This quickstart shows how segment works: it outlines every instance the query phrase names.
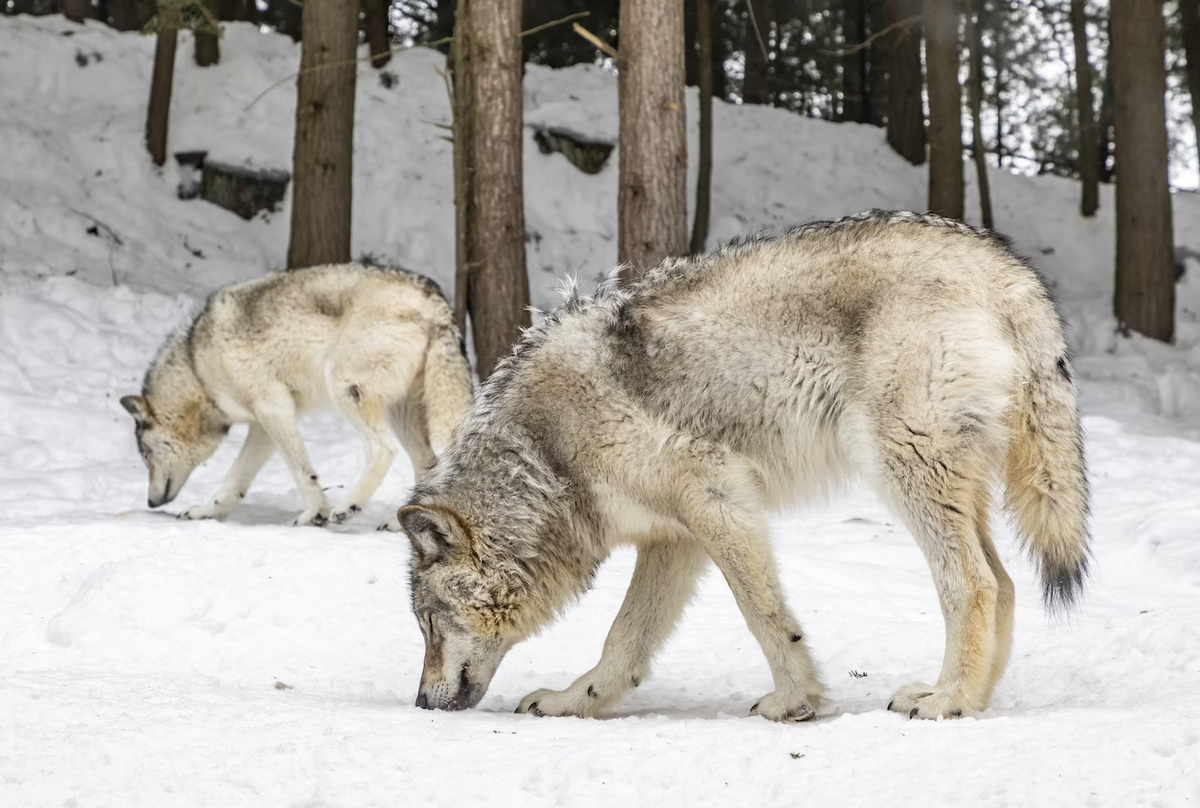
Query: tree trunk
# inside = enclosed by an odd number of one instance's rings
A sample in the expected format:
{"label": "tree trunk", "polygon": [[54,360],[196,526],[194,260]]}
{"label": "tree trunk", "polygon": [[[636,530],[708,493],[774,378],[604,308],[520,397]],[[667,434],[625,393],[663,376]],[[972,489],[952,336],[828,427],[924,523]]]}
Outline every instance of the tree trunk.
{"label": "tree trunk", "polygon": [[927,80],[930,112],[929,140],[930,144],[929,208],[933,213],[960,220],[963,216],[962,118],[962,101],[959,81],[958,14],[956,0],[924,0]]}
{"label": "tree trunk", "polygon": [[528,276],[526,266],[523,198],[522,7],[520,0],[459,0],[457,32],[461,32],[463,49],[455,42],[456,111],[466,111],[463,120],[455,120],[455,133],[463,132],[462,157],[456,156],[456,170],[461,166],[465,197],[460,222],[464,227],[457,243],[465,249],[457,267],[465,282],[466,302],[471,321],[480,379],[490,375],[498,361],[508,354],[521,329],[530,326]]}
{"label": "tree trunk", "polygon": [[[748,12],[744,45],[745,54],[744,59],[743,102],[749,104],[771,104],[772,93],[769,85],[770,55],[772,48],[771,36],[774,19],[773,0],[746,0]],[[666,5],[673,6],[678,0],[659,0]],[[665,9],[663,13],[671,13]]]}
{"label": "tree trunk", "polygon": [[[1110,48],[1106,64],[1105,78],[1103,83],[1098,128],[1097,164],[1099,181],[1105,183],[1112,183],[1115,169],[1115,159],[1110,166],[1110,160],[1113,156],[1112,132],[1113,128],[1113,94],[1111,60],[1112,56]],[[1111,26],[1109,30],[1111,44]]]}
{"label": "tree trunk", "polygon": [[[210,66],[219,63],[220,53],[219,37],[214,33],[196,30],[194,34],[194,62],[201,67]],[[215,0],[200,0],[200,3],[214,26],[218,18]]]}
{"label": "tree trunk", "polygon": [[1200,0],[1180,0],[1179,4],[1181,13],[1183,38],[1185,49],[1188,86],[1192,101],[1192,118],[1195,131],[1197,148],[1200,153]]}
{"label": "tree trunk", "polygon": [[167,144],[169,116],[178,33],[177,29],[164,27],[159,30],[156,36],[155,58],[147,116],[146,135],[147,147],[154,163],[160,167],[165,163]]}
{"label": "tree trunk", "polygon": [[730,40],[727,33],[729,22],[729,15],[725,11],[723,5],[717,0],[715,7],[710,6],[710,27],[712,32],[711,65],[713,81],[713,97],[727,102],[730,98],[729,83],[725,65],[730,55],[729,51]]}
{"label": "tree trunk", "polygon": [[[926,159],[926,132],[922,96],[921,23],[917,21],[899,29],[895,34],[891,47],[887,133],[888,142],[895,151],[914,165],[923,165]],[[921,0],[890,0],[892,25],[921,14]]]}
{"label": "tree trunk", "polygon": [[1005,75],[1008,44],[1007,23],[1003,16],[997,15],[993,49],[993,56],[995,68],[994,90],[994,104],[996,112],[996,151],[998,167],[1003,167],[1005,153],[1004,140],[1004,105]]}
{"label": "tree trunk", "polygon": [[[453,82],[453,122],[452,126],[455,221],[455,283],[454,302],[455,320],[461,334],[467,335],[467,323],[471,267],[468,258],[468,231],[472,215],[471,206],[471,112],[472,82],[471,53],[466,17],[467,9],[464,0],[462,5],[455,5],[456,19],[451,29],[453,37],[448,58]],[[439,17],[443,7],[439,4]]]}
{"label": "tree trunk", "polygon": [[390,3],[386,0],[362,0],[364,13],[364,25],[372,59],[371,64],[378,69],[384,67],[389,61],[391,57],[390,28],[388,17],[388,11]]}
{"label": "tree trunk", "polygon": [[974,0],[965,0],[964,10],[970,50],[969,55],[970,67],[969,88],[973,135],[973,158],[976,168],[980,199],[981,220],[984,227],[990,229],[994,228],[994,223],[981,120],[981,113],[983,90],[982,44],[979,21],[975,17]]}
{"label": "tree trunk", "polygon": [[619,135],[618,260],[626,265],[621,276],[627,281],[671,255],[686,253],[688,246],[686,212],[686,181],[687,151],[685,121],[683,46],[683,0],[622,0],[620,11],[619,102]]}
{"label": "tree trunk", "polygon": [[353,131],[356,75],[355,57],[358,33],[357,3],[353,0],[306,0],[303,7],[301,61],[296,112],[291,229],[288,257],[288,268],[346,262],[350,259]]}
{"label": "tree trunk", "polygon": [[1115,142],[1117,158],[1116,214],[1117,222],[1115,312],[1119,324],[1166,343],[1173,339],[1175,284],[1170,193],[1168,188],[1166,131],[1163,5],[1161,0],[1124,0],[1111,4],[1111,73],[1113,82]]}
{"label": "tree trunk", "polygon": [[705,250],[709,227],[711,203],[712,151],[713,128],[712,123],[713,72],[712,51],[711,0],[695,0],[697,37],[698,42],[699,98],[699,159],[695,209],[690,248],[692,253],[701,253]]}
{"label": "tree trunk", "polygon": [[156,12],[156,5],[154,0],[110,0],[105,21],[118,31],[141,30]]}
{"label": "tree trunk", "polygon": [[1093,75],[1088,53],[1085,10],[1086,0],[1071,0],[1070,14],[1074,40],[1079,148],[1079,166],[1082,185],[1081,213],[1085,218],[1094,216],[1098,207],[1099,165],[1097,153],[1099,143],[1095,125],[1094,104],[1092,87]]}
{"label": "tree trunk", "polygon": [[[865,122],[866,118],[865,100],[868,48],[863,48],[843,56],[842,65],[843,77],[842,121]],[[843,29],[844,49],[849,49],[862,43],[865,36],[865,5],[869,0],[843,0]]]}
{"label": "tree trunk", "polygon": [[65,17],[69,20],[78,23],[83,23],[89,15],[91,10],[91,5],[90,0],[63,0],[62,5],[62,10]]}

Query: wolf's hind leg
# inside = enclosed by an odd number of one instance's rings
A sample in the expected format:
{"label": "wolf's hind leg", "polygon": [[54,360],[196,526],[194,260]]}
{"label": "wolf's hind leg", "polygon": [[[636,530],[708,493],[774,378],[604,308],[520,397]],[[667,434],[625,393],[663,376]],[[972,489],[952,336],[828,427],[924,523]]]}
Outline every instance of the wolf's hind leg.
{"label": "wolf's hind leg", "polygon": [[251,423],[246,438],[234,463],[213,500],[206,505],[189,508],[180,514],[180,519],[220,519],[227,515],[234,505],[244,497],[251,483],[276,448],[267,434],[259,424]]}
{"label": "wolf's hind leg", "polygon": [[540,715],[593,717],[620,699],[630,688],[635,687],[648,675],[651,659],[669,635],[694,591],[696,581],[707,565],[708,557],[703,548],[693,540],[669,539],[639,546],[634,574],[622,606],[605,642],[603,653],[598,664],[563,691],[543,689],[527,695],[521,702],[516,712]]}
{"label": "wolf's hind leg", "polygon": [[378,488],[391,465],[396,452],[395,441],[386,426],[388,404],[378,394],[362,385],[351,383],[340,385],[336,392],[336,400],[340,410],[347,419],[358,431],[364,440],[367,456],[367,465],[362,475],[353,487],[342,504],[332,511],[330,518],[335,522],[344,522],[363,508]]}
{"label": "wolf's hind leg", "polygon": [[[420,481],[433,464],[436,458],[426,428],[425,411],[417,393],[412,393],[404,403],[394,404],[389,408],[388,419],[392,431],[409,457],[413,470],[415,483]],[[391,517],[378,528],[397,533],[402,529],[394,510]]]}
{"label": "wolf's hind leg", "polygon": [[990,536],[989,517],[989,497],[983,496],[976,499],[976,525],[981,545],[989,567],[997,580],[998,586],[995,623],[995,644],[984,706],[989,702],[995,687],[1002,675],[1008,660],[1011,647],[1015,598],[1015,589],[1011,578],[1003,567],[998,554]]}
{"label": "wolf's hind leg", "polygon": [[[982,454],[934,432],[914,432],[909,427],[904,440],[889,441],[882,453],[885,478],[884,493],[897,508],[927,559],[938,595],[945,623],[945,650],[941,672],[936,685],[918,683],[902,687],[894,696],[888,708],[915,718],[962,717],[985,709],[995,677],[994,670],[999,649],[997,639],[1011,630],[1011,596],[1005,613],[999,603],[1001,587],[987,553],[995,551],[986,532],[980,533],[979,500],[986,502],[986,482],[972,466]],[[997,625],[1007,613],[1007,626]]]}

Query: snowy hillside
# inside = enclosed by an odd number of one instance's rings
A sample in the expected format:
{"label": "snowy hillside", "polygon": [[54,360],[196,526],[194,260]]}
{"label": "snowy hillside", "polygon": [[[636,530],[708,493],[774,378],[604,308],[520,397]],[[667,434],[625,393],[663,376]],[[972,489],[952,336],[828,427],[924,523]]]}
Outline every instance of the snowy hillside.
{"label": "snowy hillside", "polygon": [[[906,531],[861,489],[774,524],[783,580],[830,692],[816,721],[786,728],[746,715],[754,699],[771,689],[767,667],[720,576],[710,573],[651,677],[606,720],[539,719],[511,714],[527,691],[564,686],[594,663],[629,579],[633,555],[620,552],[602,571],[593,590],[560,624],[509,654],[478,711],[445,715],[412,708],[422,661],[422,637],[408,610],[407,541],[373,529],[403,498],[411,476],[401,458],[364,516],[337,530],[288,528],[299,502],[284,466],[275,458],[227,523],[184,523],[145,509],[146,479],[119,396],[134,391],[156,347],[211,288],[284,266],[288,209],[246,221],[200,200],[178,200],[179,168],[153,169],[141,141],[154,41],[91,24],[82,29],[52,17],[0,19],[0,528],[0,806],[260,806],[685,804],[696,805],[1180,805],[1200,803],[1200,260],[1200,198],[1174,195],[1176,242],[1187,262],[1179,293],[1176,347],[1117,337],[1111,315],[1113,189],[1103,187],[1101,216],[1090,222],[1076,216],[1077,185],[1060,179],[991,174],[997,223],[1055,286],[1079,359],[1094,502],[1095,576],[1080,614],[1065,623],[1043,617],[1031,568],[999,521],[997,546],[1018,587],[1013,659],[988,712],[957,722],[910,722],[883,709],[898,685],[937,675],[943,626],[926,563]],[[926,174],[893,155],[876,128],[813,122],[779,110],[716,105],[713,239],[876,207],[923,207]],[[452,286],[453,222],[447,100],[437,53],[417,49],[392,60],[393,88],[361,66],[356,117],[354,252],[400,263]],[[536,125],[616,139],[616,80],[599,69],[529,67],[526,76],[526,220],[535,305],[548,306],[562,274],[592,278],[616,260],[616,156],[594,177],[535,147]],[[262,92],[297,69],[299,49],[288,39],[229,24],[219,67],[196,69],[187,35],[180,38],[168,151],[204,150],[225,162],[290,170],[294,83]],[[334,418],[305,423],[314,463],[327,482],[348,483],[362,463],[357,438]],[[230,465],[242,433],[194,474],[171,513],[209,497]]]}

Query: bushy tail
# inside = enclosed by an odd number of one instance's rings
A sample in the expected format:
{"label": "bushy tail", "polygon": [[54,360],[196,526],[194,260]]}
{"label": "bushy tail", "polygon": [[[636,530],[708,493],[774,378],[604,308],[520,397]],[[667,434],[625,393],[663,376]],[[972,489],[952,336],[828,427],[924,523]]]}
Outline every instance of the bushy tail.
{"label": "bushy tail", "polygon": [[423,397],[427,434],[436,451],[440,451],[448,445],[454,429],[470,408],[472,400],[472,380],[460,333],[453,322],[436,326],[427,345]]}
{"label": "bushy tail", "polygon": [[1013,516],[1023,544],[1036,563],[1041,577],[1045,608],[1051,612],[1070,609],[1081,592],[1087,573],[1089,557],[1088,504],[1089,498],[1076,394],[1065,352],[1056,358],[1035,362],[1031,376],[1015,403],[1012,435],[1005,463],[1006,507]]}

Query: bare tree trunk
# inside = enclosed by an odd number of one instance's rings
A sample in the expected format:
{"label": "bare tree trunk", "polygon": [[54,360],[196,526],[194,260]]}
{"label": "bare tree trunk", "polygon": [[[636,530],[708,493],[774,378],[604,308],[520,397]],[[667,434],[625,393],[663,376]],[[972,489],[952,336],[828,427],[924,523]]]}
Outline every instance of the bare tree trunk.
{"label": "bare tree trunk", "polygon": [[993,50],[993,56],[996,73],[994,83],[994,104],[996,111],[996,150],[998,167],[1003,167],[1005,154],[1004,139],[1004,105],[1005,75],[1008,43],[1007,22],[1005,18],[998,16],[996,20],[996,27]]}
{"label": "bare tree trunk", "polygon": [[[842,62],[843,78],[842,121],[865,122],[865,101],[868,48],[863,48],[845,55]],[[861,44],[865,36],[865,5],[868,0],[843,0],[843,34],[845,50]]]}
{"label": "bare tree trunk", "polygon": [[959,62],[958,39],[958,12],[955,0],[924,0],[927,80],[930,111],[929,139],[930,143],[929,208],[934,213],[951,218],[961,219],[963,215],[962,119],[962,101],[958,74]]}
{"label": "bare tree trunk", "polygon": [[1197,148],[1200,153],[1200,0],[1179,0],[1182,23],[1182,32],[1185,49],[1188,86],[1192,101],[1192,118],[1195,131]]}
{"label": "bare tree trunk", "polygon": [[[194,62],[201,67],[210,66],[219,63],[220,53],[219,37],[214,33],[196,30],[194,34]],[[215,24],[218,18],[215,0],[200,0],[201,5],[211,21]]]}
{"label": "bare tree trunk", "polygon": [[303,7],[301,62],[296,113],[291,230],[288,257],[288,268],[346,262],[350,259],[353,132],[356,67],[354,63],[358,34],[357,3],[353,0],[306,0]]}
{"label": "bare tree trunk", "polygon": [[1100,111],[1098,125],[1098,149],[1097,160],[1099,181],[1105,183],[1112,183],[1115,167],[1115,160],[1110,164],[1110,159],[1113,155],[1112,142],[1113,118],[1113,99],[1111,33],[1111,19],[1108,29],[1109,51],[1105,59],[1106,68],[1102,89]]}
{"label": "bare tree trunk", "polygon": [[167,144],[169,115],[178,32],[175,28],[161,27],[157,34],[154,67],[147,115],[146,138],[147,147],[154,163],[160,167],[165,163]]}
{"label": "bare tree trunk", "polygon": [[487,378],[523,329],[530,325],[528,276],[526,266],[523,199],[523,130],[522,85],[523,57],[521,37],[522,5],[520,0],[459,0],[456,39],[462,31],[465,50],[455,49],[457,109],[470,108],[464,120],[455,122],[456,135],[462,126],[466,192],[462,243],[466,253],[458,269],[465,271],[466,299],[471,321],[480,378]]}
{"label": "bare tree trunk", "polygon": [[1071,0],[1071,20],[1074,40],[1079,148],[1079,163],[1082,186],[1081,212],[1084,217],[1094,216],[1098,207],[1099,163],[1097,153],[1099,144],[1095,122],[1093,92],[1092,87],[1093,75],[1088,53],[1085,10],[1086,0]]}
{"label": "bare tree trunk", "polygon": [[389,2],[385,0],[362,0],[364,13],[364,25],[372,59],[371,64],[378,69],[384,67],[389,61],[391,57],[390,29],[388,17]]}
{"label": "bare tree trunk", "polygon": [[620,129],[619,145],[618,260],[627,265],[621,274],[626,281],[661,262],[668,255],[685,253],[688,248],[686,212],[686,173],[687,159],[684,94],[683,36],[683,0],[622,0],[620,11],[619,101]]}
{"label": "bare tree trunk", "polygon": [[711,185],[713,154],[712,143],[713,135],[712,116],[713,78],[712,47],[711,0],[695,0],[698,49],[699,91],[699,159],[694,220],[690,247],[692,253],[701,253],[705,250],[709,227],[711,204]]}
{"label": "bare tree trunk", "polygon": [[90,0],[63,0],[62,5],[62,10],[65,17],[69,20],[78,23],[83,23],[89,15],[91,10],[91,5]]}
{"label": "bare tree trunk", "polygon": [[[743,102],[750,104],[771,104],[772,94],[769,84],[770,59],[768,55],[772,49],[772,41],[771,37],[774,20],[773,0],[743,0],[747,3],[748,15],[744,47],[745,53],[745,64],[743,86]],[[673,5],[677,0],[659,0],[666,5]]]}
{"label": "bare tree trunk", "polygon": [[[473,70],[471,63],[471,52],[466,17],[468,0],[462,0],[455,7],[456,19],[451,29],[453,36],[449,56],[453,79],[453,157],[455,224],[455,285],[454,300],[455,320],[461,334],[466,335],[469,304],[470,275],[472,267],[469,263],[469,224],[472,219],[471,166],[472,142],[471,106]],[[444,8],[439,4],[439,12]]]}
{"label": "bare tree trunk", "polygon": [[990,190],[981,120],[981,112],[983,91],[982,44],[979,24],[975,16],[974,4],[975,0],[965,0],[964,10],[970,50],[969,54],[970,68],[969,89],[973,131],[973,159],[976,167],[980,198],[981,219],[983,226],[990,229],[994,227],[994,220],[990,197]]}
{"label": "bare tree trunk", "polygon": [[1116,215],[1117,221],[1115,312],[1119,324],[1167,343],[1173,339],[1175,288],[1171,203],[1168,185],[1165,98],[1163,0],[1124,0],[1111,4],[1110,73],[1113,81],[1115,142],[1117,158]]}
{"label": "bare tree trunk", "polygon": [[[922,97],[921,26],[919,21],[900,28],[895,35],[891,48],[887,134],[888,142],[895,151],[914,165],[923,165],[926,159],[926,131]],[[921,14],[921,0],[889,0],[893,25]]]}

